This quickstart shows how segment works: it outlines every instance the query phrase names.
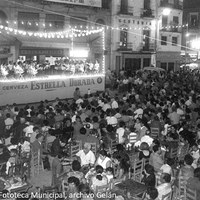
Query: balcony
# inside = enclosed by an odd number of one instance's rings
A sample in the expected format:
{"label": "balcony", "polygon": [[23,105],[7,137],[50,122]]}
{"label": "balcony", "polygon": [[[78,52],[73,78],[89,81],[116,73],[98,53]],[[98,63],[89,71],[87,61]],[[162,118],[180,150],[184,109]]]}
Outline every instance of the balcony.
{"label": "balcony", "polygon": [[139,51],[144,52],[154,52],[155,50],[155,43],[151,43],[153,42],[150,43],[145,45],[144,43],[141,43],[139,47]]}
{"label": "balcony", "polygon": [[153,14],[153,10],[149,9],[141,9],[141,18],[155,18],[155,16]]}
{"label": "balcony", "polygon": [[160,5],[160,7],[166,7],[170,8],[175,9],[183,10],[183,2],[179,1],[175,1],[177,2],[173,4],[174,3],[169,3],[168,0],[161,0]]}
{"label": "balcony", "polygon": [[126,43],[126,45],[124,45],[120,42],[117,42],[117,51],[132,51],[133,45],[133,43]]}
{"label": "balcony", "polygon": [[168,24],[163,26],[160,30],[160,31],[167,32],[172,32],[181,33],[182,31],[182,26],[180,26],[173,22],[171,22]]}
{"label": "balcony", "polygon": [[199,20],[198,22],[191,24],[193,23],[189,23],[188,25],[188,29],[191,30],[199,30],[200,28]]}
{"label": "balcony", "polygon": [[118,11],[118,15],[129,15],[133,16],[133,7],[127,6],[129,7],[121,7],[119,4],[117,9]]}

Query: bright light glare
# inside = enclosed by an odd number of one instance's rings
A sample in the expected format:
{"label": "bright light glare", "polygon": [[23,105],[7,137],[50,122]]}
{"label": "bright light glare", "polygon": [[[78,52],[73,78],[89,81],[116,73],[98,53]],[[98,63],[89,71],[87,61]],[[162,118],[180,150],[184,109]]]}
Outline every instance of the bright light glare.
{"label": "bright light glare", "polygon": [[70,53],[70,57],[79,58],[87,58],[88,56],[88,51],[86,50],[71,50]]}
{"label": "bright light glare", "polygon": [[200,47],[200,39],[196,39],[198,40],[192,40],[191,43],[191,47],[194,49],[198,49],[199,51]]}
{"label": "bright light glare", "polygon": [[189,37],[190,35],[190,33],[186,33],[186,37]]}
{"label": "bright light glare", "polygon": [[164,16],[168,16],[170,14],[171,10],[169,8],[165,8],[162,13]]}

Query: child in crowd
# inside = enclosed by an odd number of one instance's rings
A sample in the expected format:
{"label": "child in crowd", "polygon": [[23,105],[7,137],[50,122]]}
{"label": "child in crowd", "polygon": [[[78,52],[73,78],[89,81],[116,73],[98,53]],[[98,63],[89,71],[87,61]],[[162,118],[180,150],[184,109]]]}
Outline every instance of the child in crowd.
{"label": "child in crowd", "polygon": [[17,161],[17,150],[15,149],[11,149],[10,152],[10,157],[6,164],[6,174],[8,174],[12,171],[9,170],[13,170],[10,168],[13,167],[16,165]]}
{"label": "child in crowd", "polygon": [[128,136],[128,141],[131,145],[131,146],[135,144],[137,141],[138,136],[136,132],[136,128],[135,130],[134,126],[131,126],[130,128],[130,132]]}
{"label": "child in crowd", "polygon": [[198,150],[198,145],[196,144],[194,144],[191,150],[191,156],[193,157],[193,161],[192,166],[195,170],[197,167],[198,161],[200,157],[199,148]]}
{"label": "child in crowd", "polygon": [[113,175],[114,173],[114,169],[112,167],[108,167],[106,170],[106,176],[108,180],[108,183],[110,183],[114,177]]}

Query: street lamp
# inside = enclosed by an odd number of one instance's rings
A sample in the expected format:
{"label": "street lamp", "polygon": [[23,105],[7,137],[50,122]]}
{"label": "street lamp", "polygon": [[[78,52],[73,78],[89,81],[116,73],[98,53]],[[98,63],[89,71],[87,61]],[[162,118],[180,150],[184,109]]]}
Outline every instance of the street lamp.
{"label": "street lamp", "polygon": [[162,15],[167,16],[169,16],[170,12],[171,14],[171,9],[169,8],[165,8],[162,13]]}

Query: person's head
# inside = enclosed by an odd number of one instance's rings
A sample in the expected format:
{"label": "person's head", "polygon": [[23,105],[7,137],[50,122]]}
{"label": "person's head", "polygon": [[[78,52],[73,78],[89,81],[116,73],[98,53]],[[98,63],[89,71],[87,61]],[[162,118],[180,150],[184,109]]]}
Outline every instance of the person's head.
{"label": "person's head", "polygon": [[18,143],[18,138],[14,137],[13,138],[12,137],[10,141],[12,145],[17,145]]}
{"label": "person's head", "polygon": [[124,121],[120,121],[119,123],[119,127],[125,127],[125,122]]}
{"label": "person's head", "polygon": [[146,173],[152,175],[150,174],[154,174],[154,167],[151,165],[147,164],[146,166],[145,164],[145,171]]}
{"label": "person's head", "polygon": [[40,142],[42,142],[44,138],[44,136],[40,133],[36,135],[36,139]]}
{"label": "person's head", "polygon": [[168,158],[166,163],[170,166],[173,166],[175,162],[174,159],[170,158]]}
{"label": "person's head", "polygon": [[60,146],[63,147],[66,145],[66,141],[65,137],[61,137],[59,140]]}
{"label": "person's head", "polygon": [[86,155],[91,149],[91,145],[89,143],[85,143],[84,146],[83,150]]}
{"label": "person's head", "polygon": [[200,168],[199,167],[195,169],[194,172],[194,177],[198,178],[200,182]]}
{"label": "person's head", "polygon": [[74,160],[72,163],[72,170],[75,171],[79,171],[81,169],[81,165],[79,161],[78,160]]}
{"label": "person's head", "polygon": [[153,146],[156,145],[160,146],[160,141],[158,139],[154,139],[153,142]]}
{"label": "person's head", "polygon": [[71,177],[69,177],[68,180],[69,188],[78,188],[80,184],[80,183],[79,179],[73,176]]}
{"label": "person's head", "polygon": [[80,134],[85,135],[87,131],[86,128],[82,127],[81,129],[80,127]]}
{"label": "person's head", "polygon": [[103,171],[103,167],[99,165],[97,165],[95,169],[97,174],[96,177],[97,179],[101,181],[103,179],[102,175]]}
{"label": "person's head", "polygon": [[10,113],[7,113],[6,116],[6,118],[10,118]]}
{"label": "person's head", "polygon": [[125,150],[124,146],[121,144],[117,144],[116,148],[118,152],[123,151]]}
{"label": "person's head", "polygon": [[195,144],[192,146],[192,150],[196,152],[198,150],[198,146],[199,145]]}
{"label": "person's head", "polygon": [[34,131],[37,135],[39,132],[39,128],[37,127],[33,127],[33,133]]}
{"label": "person's head", "polygon": [[153,200],[157,199],[158,195],[158,190],[155,188],[150,187],[147,189],[146,196],[147,198]]}
{"label": "person's head", "polygon": [[191,166],[193,162],[193,157],[189,154],[187,154],[184,158],[184,162],[186,165],[190,165]]}
{"label": "person's head", "polygon": [[104,160],[107,156],[107,154],[105,150],[101,150],[99,153],[99,156],[101,160]]}
{"label": "person's head", "polygon": [[112,167],[108,167],[107,169],[106,167],[106,173],[109,175],[113,175],[114,173],[114,169]]}
{"label": "person's head", "polygon": [[86,184],[82,184],[84,183],[80,184],[79,188],[79,192],[82,194],[89,194],[90,192],[90,187]]}
{"label": "person's head", "polygon": [[163,173],[161,177],[161,182],[164,183],[170,183],[171,181],[171,175],[167,173]]}
{"label": "person's head", "polygon": [[160,154],[161,153],[161,149],[160,146],[156,145],[153,146],[153,151],[156,153]]}

